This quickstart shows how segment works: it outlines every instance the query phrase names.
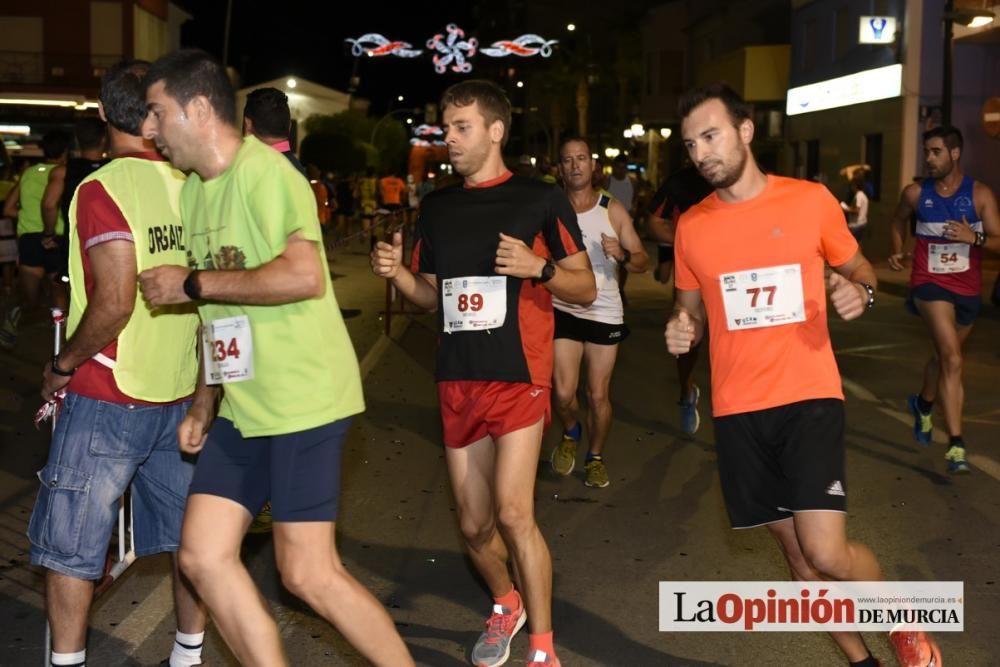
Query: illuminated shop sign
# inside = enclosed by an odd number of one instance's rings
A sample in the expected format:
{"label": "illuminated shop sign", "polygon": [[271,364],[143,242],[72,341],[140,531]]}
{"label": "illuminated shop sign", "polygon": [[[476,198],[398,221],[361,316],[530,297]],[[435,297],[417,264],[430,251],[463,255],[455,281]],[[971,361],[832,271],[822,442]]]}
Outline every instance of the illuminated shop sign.
{"label": "illuminated shop sign", "polygon": [[896,64],[874,69],[790,89],[787,96],[786,113],[789,116],[830,109],[897,97],[902,94],[902,64]]}
{"label": "illuminated shop sign", "polygon": [[859,22],[859,43],[864,44],[890,44],[894,43],[896,38],[897,22],[895,17],[889,16],[861,16]]}

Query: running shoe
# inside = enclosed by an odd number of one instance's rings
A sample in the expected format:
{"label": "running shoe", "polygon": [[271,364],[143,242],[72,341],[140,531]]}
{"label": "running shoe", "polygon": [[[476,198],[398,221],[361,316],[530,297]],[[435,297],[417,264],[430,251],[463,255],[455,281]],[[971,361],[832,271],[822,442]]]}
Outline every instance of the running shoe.
{"label": "running shoe", "polygon": [[890,632],[889,639],[895,650],[900,667],[942,667],[942,661],[940,649],[933,640],[929,638],[924,631],[907,631],[899,630]]}
{"label": "running shoe", "polygon": [[947,450],[945,457],[947,464],[947,472],[954,474],[970,473],[971,469],[966,459],[965,447],[954,445]]}
{"label": "running shoe", "polygon": [[610,482],[607,469],[602,459],[596,458],[589,460],[585,465],[585,470],[586,476],[585,481],[585,485],[589,487],[602,488],[609,486]]}
{"label": "running shoe", "polygon": [[561,667],[559,660],[555,656],[547,654],[546,652],[536,648],[529,657],[527,667]]}
{"label": "running shoe", "polygon": [[700,388],[694,383],[687,401],[682,401],[679,403],[680,411],[680,421],[682,431],[687,434],[692,434],[696,433],[700,425],[700,417],[698,409],[698,404],[700,397]]}
{"label": "running shoe", "polygon": [[571,474],[575,467],[578,440],[564,433],[562,441],[557,447],[553,449],[550,460],[553,470],[560,475],[567,476]]}
{"label": "running shoe", "polygon": [[477,667],[495,667],[504,664],[510,657],[510,644],[513,638],[526,622],[527,614],[519,597],[518,608],[512,610],[495,603],[493,611],[486,623],[486,629],[477,640],[472,650],[471,663]]}
{"label": "running shoe", "polygon": [[932,421],[932,414],[921,412],[919,408],[918,395],[911,395],[908,400],[908,406],[914,418],[914,423],[913,430],[915,439],[920,445],[925,447],[930,445],[933,428]]}

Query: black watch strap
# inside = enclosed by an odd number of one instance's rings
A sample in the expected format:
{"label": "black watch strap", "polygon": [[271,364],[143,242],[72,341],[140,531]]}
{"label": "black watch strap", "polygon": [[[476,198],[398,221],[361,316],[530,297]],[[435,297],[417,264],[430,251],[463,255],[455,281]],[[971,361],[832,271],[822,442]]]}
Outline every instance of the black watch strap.
{"label": "black watch strap", "polygon": [[197,274],[199,274],[199,270],[193,270],[188,274],[183,283],[183,291],[191,300],[196,301],[201,299],[201,293],[200,286],[198,282]]}
{"label": "black watch strap", "polygon": [[621,262],[622,265],[628,264],[631,260],[632,254],[627,248],[623,248],[623,258]]}
{"label": "black watch strap", "polygon": [[66,370],[61,369],[58,365],[59,357],[58,353],[57,355],[53,355],[51,363],[51,370],[53,374],[63,377],[72,377],[75,373],[76,369]]}
{"label": "black watch strap", "polygon": [[554,277],[556,270],[556,263],[551,258],[546,260],[545,264],[542,269],[540,277],[532,280],[532,284],[546,283]]}

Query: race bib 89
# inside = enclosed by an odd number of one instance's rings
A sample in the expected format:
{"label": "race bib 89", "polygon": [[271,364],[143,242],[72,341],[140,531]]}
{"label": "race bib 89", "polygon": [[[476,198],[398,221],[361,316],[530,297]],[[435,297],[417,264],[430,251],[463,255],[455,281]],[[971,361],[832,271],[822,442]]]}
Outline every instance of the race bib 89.
{"label": "race bib 89", "polygon": [[505,322],[507,311],[507,276],[466,276],[442,280],[441,294],[444,319],[444,332],[449,334],[457,332],[486,330],[501,327]]}

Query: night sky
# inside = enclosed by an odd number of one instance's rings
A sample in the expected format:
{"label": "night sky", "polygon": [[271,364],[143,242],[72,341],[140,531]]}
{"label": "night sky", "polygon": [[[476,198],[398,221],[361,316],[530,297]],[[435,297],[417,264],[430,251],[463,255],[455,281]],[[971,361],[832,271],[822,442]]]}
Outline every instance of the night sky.
{"label": "night sky", "polygon": [[[361,2],[350,10],[355,15],[347,19],[341,2],[324,6],[313,3],[233,0],[228,63],[239,71],[242,85],[246,86],[288,75],[298,76],[346,92],[355,62],[344,39],[348,37],[356,38],[367,32],[380,33],[390,39],[410,42],[414,49],[424,49],[425,53],[413,60],[393,57],[360,59],[358,70],[361,82],[356,94],[372,101],[372,112],[382,113],[390,107],[413,107],[436,101],[445,87],[467,75],[437,74],[426,51],[425,41],[436,33],[443,33],[448,22],[456,22],[470,36],[476,35],[470,4],[446,10],[436,3],[427,5],[435,8],[419,11],[416,3]],[[182,0],[176,3],[195,17],[182,30],[183,46],[198,46],[222,58],[226,0]],[[481,35],[481,41],[516,35]],[[406,98],[402,105],[395,100],[400,93]]]}

